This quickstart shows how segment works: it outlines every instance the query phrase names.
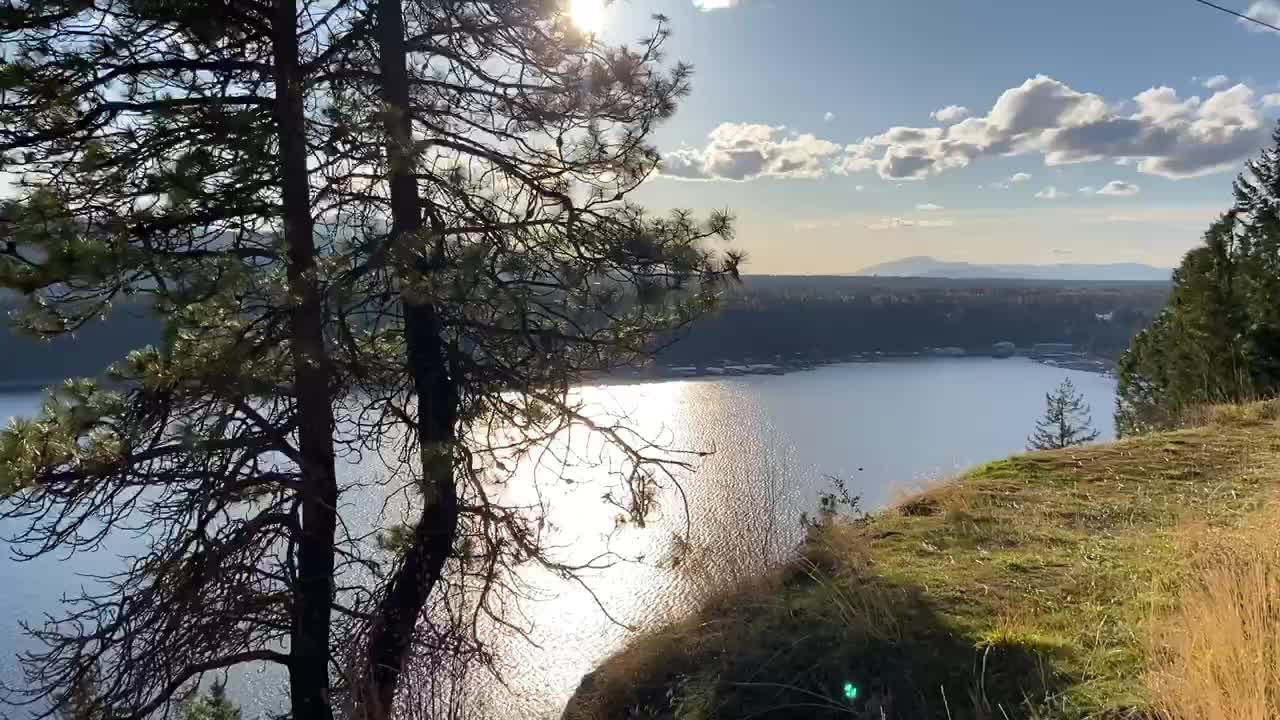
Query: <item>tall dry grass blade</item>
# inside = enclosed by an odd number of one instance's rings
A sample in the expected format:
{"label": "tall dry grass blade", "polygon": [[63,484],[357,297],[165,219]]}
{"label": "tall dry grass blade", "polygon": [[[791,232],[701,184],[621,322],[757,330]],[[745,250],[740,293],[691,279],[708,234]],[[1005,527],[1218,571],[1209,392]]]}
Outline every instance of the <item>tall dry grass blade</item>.
{"label": "tall dry grass blade", "polygon": [[1230,534],[1196,560],[1194,571],[1184,585],[1179,608],[1153,625],[1152,668],[1149,678],[1153,706],[1168,720],[1275,720],[1280,717],[1280,542],[1275,521],[1245,532]]}

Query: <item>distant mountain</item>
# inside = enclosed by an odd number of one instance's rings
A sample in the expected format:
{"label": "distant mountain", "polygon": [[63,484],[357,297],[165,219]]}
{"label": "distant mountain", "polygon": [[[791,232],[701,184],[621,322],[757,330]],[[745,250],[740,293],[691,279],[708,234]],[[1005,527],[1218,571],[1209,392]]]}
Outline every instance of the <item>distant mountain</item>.
{"label": "distant mountain", "polygon": [[861,276],[904,277],[927,277],[961,279],[988,278],[1087,281],[1166,281],[1170,279],[1171,270],[1137,263],[1087,264],[1070,264],[1066,263],[1042,265],[1020,264],[979,264],[944,261],[925,256],[915,256],[869,266],[855,274]]}

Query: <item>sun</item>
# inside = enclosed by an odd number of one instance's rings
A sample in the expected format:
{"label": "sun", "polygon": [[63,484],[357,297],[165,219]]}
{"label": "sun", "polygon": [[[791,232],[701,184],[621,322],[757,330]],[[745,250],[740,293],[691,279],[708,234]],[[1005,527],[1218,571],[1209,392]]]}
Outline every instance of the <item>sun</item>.
{"label": "sun", "polygon": [[604,27],[606,16],[606,0],[569,0],[569,14],[574,25],[581,31],[591,34],[598,34]]}

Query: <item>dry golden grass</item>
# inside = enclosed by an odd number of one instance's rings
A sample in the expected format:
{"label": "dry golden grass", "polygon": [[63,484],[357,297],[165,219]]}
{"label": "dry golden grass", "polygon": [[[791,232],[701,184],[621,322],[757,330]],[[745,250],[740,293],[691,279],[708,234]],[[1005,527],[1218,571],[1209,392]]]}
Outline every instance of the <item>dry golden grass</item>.
{"label": "dry golden grass", "polygon": [[1151,669],[1148,677],[1152,706],[1159,715],[1170,720],[1274,720],[1280,717],[1280,534],[1280,514],[1270,510],[1245,528],[1220,531],[1200,527],[1186,544],[1195,557],[1180,588],[1179,604],[1175,610],[1153,622],[1151,634]]}
{"label": "dry golden grass", "polygon": [[735,582],[723,574],[719,576],[724,585],[713,591],[708,583],[700,591],[701,607],[697,614],[649,631],[633,635],[622,650],[595,671],[590,682],[590,692],[581,695],[567,713],[577,720],[606,720],[617,716],[617,708],[643,705],[647,699],[642,681],[666,682],[692,670],[691,658],[702,653],[720,654],[734,651],[736,637],[733,629],[750,616],[770,614],[775,597],[782,591],[784,570],[780,568],[759,575],[739,577]]}
{"label": "dry golden grass", "polygon": [[1227,426],[1257,425],[1280,418],[1280,400],[1271,400],[1227,405],[1196,405],[1187,409],[1183,416],[1183,426],[1189,428],[1214,425]]}

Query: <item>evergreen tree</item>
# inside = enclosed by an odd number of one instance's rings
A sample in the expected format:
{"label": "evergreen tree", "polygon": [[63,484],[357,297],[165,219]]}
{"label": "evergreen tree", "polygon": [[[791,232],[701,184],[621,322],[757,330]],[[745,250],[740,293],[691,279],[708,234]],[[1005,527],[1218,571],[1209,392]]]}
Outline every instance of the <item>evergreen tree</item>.
{"label": "evergreen tree", "polygon": [[[99,664],[108,678],[99,698],[121,717],[141,717],[163,708],[200,676],[247,663],[276,663],[287,669],[292,718],[330,720],[335,702],[355,702],[361,715],[387,716],[405,658],[453,614],[509,622],[503,593],[518,565],[536,563],[569,578],[580,569],[554,556],[540,508],[505,504],[491,483],[511,481],[510,462],[571,426],[588,426],[613,446],[620,460],[601,474],[605,501],[642,522],[662,481],[678,479],[668,452],[578,406],[569,389],[588,374],[645,361],[665,338],[712,308],[740,258],[705,243],[731,234],[728,216],[651,218],[625,199],[657,166],[648,138],[688,89],[689,68],[661,69],[666,23],[635,49],[608,49],[573,28],[553,1],[471,0],[386,2],[283,0],[240,2],[21,0],[0,5],[0,150],[5,170],[21,177],[19,196],[1,211],[0,286],[18,289],[31,300],[20,324],[39,336],[71,334],[127,298],[157,314],[167,329],[162,347],[140,348],[110,368],[111,387],[75,379],[50,396],[38,418],[17,421],[0,437],[0,516],[22,524],[14,545],[30,555],[96,549],[117,530],[150,534],[149,548],[34,636],[47,648],[24,659],[29,684],[16,698],[56,711]],[[392,558],[338,527],[337,507],[370,502],[403,485],[416,491]],[[383,489],[337,481],[338,456],[384,462]]]}
{"label": "evergreen tree", "polygon": [[1120,362],[1117,415],[1117,423],[1122,433],[1177,424],[1186,406],[1202,402],[1227,401],[1249,395],[1256,385],[1256,355],[1251,351],[1249,319],[1247,315],[1247,255],[1235,213],[1228,213],[1214,223],[1204,237],[1204,245],[1187,253],[1173,275],[1173,289],[1168,306],[1149,327],[1137,334]]}
{"label": "evergreen tree", "polygon": [[1061,449],[1087,443],[1097,439],[1100,434],[1092,426],[1089,406],[1085,402],[1082,394],[1077,392],[1074,385],[1069,378],[1065,378],[1054,391],[1045,395],[1046,411],[1044,417],[1037,421],[1035,432],[1028,439],[1028,449],[1035,450]]}
{"label": "evergreen tree", "polygon": [[1187,408],[1202,403],[1233,402],[1280,392],[1280,190],[1280,129],[1276,130],[1274,146],[1264,150],[1235,181],[1235,206],[1211,225],[1201,246],[1189,251],[1173,275],[1173,288],[1168,305],[1150,326],[1136,336],[1120,362],[1116,411],[1117,431],[1124,434],[1177,426]]}
{"label": "evergreen tree", "polygon": [[178,715],[179,720],[241,720],[241,711],[239,707],[228,699],[226,693],[225,682],[214,682],[206,693],[196,695],[188,699],[181,705]]}
{"label": "evergreen tree", "polygon": [[2,514],[27,526],[15,539],[36,554],[96,548],[116,526],[146,528],[155,543],[106,582],[106,594],[83,596],[66,617],[34,634],[48,649],[27,658],[27,699],[35,704],[81,682],[98,665],[109,679],[99,694],[123,715],[149,715],[200,674],[247,662],[274,662],[288,669],[294,718],[330,719],[328,696],[337,496],[332,389],[338,388],[326,339],[324,290],[311,206],[308,106],[303,51],[324,41],[328,29],[304,20],[295,1],[196,3],[162,0],[104,3],[32,0],[0,7],[0,147],[6,170],[20,176],[19,197],[3,211],[9,229],[0,266],[0,284],[23,292],[30,301],[20,324],[45,337],[75,332],[125,298],[139,296],[172,329],[164,348],[141,348],[110,369],[125,391],[111,391],[90,380],[70,380],[35,419],[17,422],[0,436],[0,490],[9,492]]}

